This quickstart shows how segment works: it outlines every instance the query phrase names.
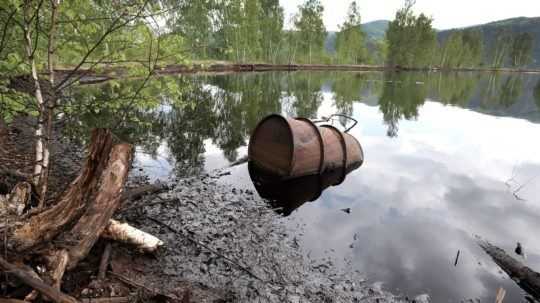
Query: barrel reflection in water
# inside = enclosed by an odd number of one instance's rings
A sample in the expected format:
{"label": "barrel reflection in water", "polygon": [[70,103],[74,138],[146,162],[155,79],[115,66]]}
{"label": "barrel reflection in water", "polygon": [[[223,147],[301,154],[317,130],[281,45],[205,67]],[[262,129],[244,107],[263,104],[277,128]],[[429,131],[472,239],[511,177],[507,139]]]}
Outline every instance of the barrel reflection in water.
{"label": "barrel reflection in water", "polygon": [[305,203],[318,199],[324,190],[333,185],[340,183],[342,180],[342,172],[339,170],[327,171],[321,174],[316,174],[288,179],[281,178],[257,166],[253,161],[248,161],[248,168],[251,179],[257,191],[262,198],[267,199],[273,208],[276,208],[276,212],[285,216],[290,215],[293,211],[301,206]]}
{"label": "barrel reflection in water", "polygon": [[316,200],[327,187],[342,184],[347,174],[361,166],[364,160],[364,153],[358,140],[351,135],[341,131],[330,125],[316,125],[313,121],[303,118],[286,118],[280,115],[274,114],[266,117],[256,127],[250,139],[248,150],[249,161],[248,166],[251,178],[260,196],[269,200],[277,208],[282,208],[282,213],[286,216],[306,202]]}

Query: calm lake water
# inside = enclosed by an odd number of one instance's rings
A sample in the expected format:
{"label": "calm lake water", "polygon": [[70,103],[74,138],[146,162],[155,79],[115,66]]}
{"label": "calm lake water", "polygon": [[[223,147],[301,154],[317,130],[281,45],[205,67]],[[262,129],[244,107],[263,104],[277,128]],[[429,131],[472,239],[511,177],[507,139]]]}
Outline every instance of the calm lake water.
{"label": "calm lake water", "polygon": [[[526,264],[540,272],[540,75],[459,73],[451,74],[400,73],[394,74],[338,72],[294,72],[182,77],[165,77],[154,80],[136,96],[130,95],[141,83],[135,80],[88,86],[71,93],[71,97],[84,103],[71,108],[77,117],[67,129],[73,137],[81,136],[94,126],[112,126],[118,136],[137,144],[136,164],[154,179],[170,179],[225,167],[246,155],[249,135],[260,119],[271,113],[314,118],[339,113],[351,115],[360,122],[351,132],[361,143],[365,153],[365,165],[350,174],[341,185],[327,189],[318,200],[301,205],[286,218],[275,217],[292,226],[306,254],[313,258],[331,257],[340,260],[339,265],[357,269],[386,290],[412,297],[428,293],[433,302],[458,302],[470,299],[493,302],[499,286],[507,290],[507,302],[523,302],[523,293],[491,260],[476,244],[473,237],[478,235],[513,254],[516,242],[521,242],[527,254]],[[221,179],[238,187],[253,188],[245,163],[230,169],[232,174]],[[458,265],[453,266],[458,249],[460,253]],[[350,214],[343,212],[343,208],[351,208]]]}

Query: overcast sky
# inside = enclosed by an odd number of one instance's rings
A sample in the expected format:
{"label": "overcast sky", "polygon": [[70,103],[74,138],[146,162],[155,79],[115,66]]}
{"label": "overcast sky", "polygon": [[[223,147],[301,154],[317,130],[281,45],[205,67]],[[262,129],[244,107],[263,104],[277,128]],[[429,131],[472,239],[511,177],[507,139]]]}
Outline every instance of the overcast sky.
{"label": "overcast sky", "polygon": [[[485,23],[498,20],[521,16],[533,17],[540,16],[540,0],[416,0],[415,12],[422,12],[434,18],[434,27],[438,29],[447,29]],[[360,10],[363,22],[366,22],[383,19],[390,20],[394,17],[396,10],[401,7],[404,2],[403,0],[357,0]],[[321,0],[324,7],[324,20],[327,30],[334,31],[338,29],[338,25],[342,23],[348,7],[351,0]],[[281,5],[285,8],[285,15],[287,23],[291,15],[296,13],[299,5],[306,0],[280,0]]]}

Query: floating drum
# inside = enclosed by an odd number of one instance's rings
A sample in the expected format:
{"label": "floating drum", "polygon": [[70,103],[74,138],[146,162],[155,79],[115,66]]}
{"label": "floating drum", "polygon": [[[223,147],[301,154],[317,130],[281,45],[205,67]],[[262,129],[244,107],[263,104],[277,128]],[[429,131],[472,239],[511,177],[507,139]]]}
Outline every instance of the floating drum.
{"label": "floating drum", "polygon": [[280,115],[273,114],[263,119],[256,127],[250,139],[248,151],[249,160],[259,168],[279,178],[287,179],[313,175],[320,175],[329,173],[338,177],[329,178],[322,187],[339,184],[344,180],[346,174],[362,165],[364,156],[362,149],[358,141],[352,136],[329,125],[318,126],[308,119],[302,118],[286,118]]}

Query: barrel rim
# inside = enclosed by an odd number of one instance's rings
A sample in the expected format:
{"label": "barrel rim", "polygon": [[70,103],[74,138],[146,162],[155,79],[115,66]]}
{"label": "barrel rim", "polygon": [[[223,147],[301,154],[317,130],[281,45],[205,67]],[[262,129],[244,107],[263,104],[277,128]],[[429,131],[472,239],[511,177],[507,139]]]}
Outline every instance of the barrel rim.
{"label": "barrel rim", "polygon": [[345,139],[343,134],[340,130],[333,126],[328,124],[324,124],[319,127],[324,127],[330,129],[339,135],[341,145],[343,153],[343,161],[341,169],[342,173],[341,172],[341,177],[338,183],[334,184],[334,186],[339,185],[345,180],[347,173],[346,174],[346,169],[348,154]]}
{"label": "barrel rim", "polygon": [[[317,136],[319,143],[320,159],[319,163],[318,172],[319,176],[321,174],[324,167],[324,143],[319,129],[317,125],[310,120],[311,119],[300,117],[296,117],[295,120],[307,122],[313,129],[317,135]],[[296,159],[296,158],[293,152],[293,156],[291,168],[292,167],[294,167]],[[294,137],[293,139],[293,145],[294,143]]]}
{"label": "barrel rim", "polygon": [[[290,124],[287,118],[281,115],[276,113],[272,113],[263,118],[257,125],[252,132],[250,138],[252,139],[264,122],[273,118],[278,118],[283,121],[284,121],[287,126],[288,131],[291,142],[291,146],[294,146],[294,135]],[[291,148],[289,157],[290,161],[288,170],[287,175],[291,175],[294,165],[295,157],[294,152],[294,148]],[[252,156],[252,145],[251,139],[248,145],[248,160],[253,161]]]}
{"label": "barrel rim", "polygon": [[364,157],[365,157],[363,148],[362,147],[362,146],[356,137],[350,134],[346,133],[344,134],[346,134],[353,139],[356,144],[357,144],[360,151],[361,157],[360,166],[362,166],[364,162]]}

